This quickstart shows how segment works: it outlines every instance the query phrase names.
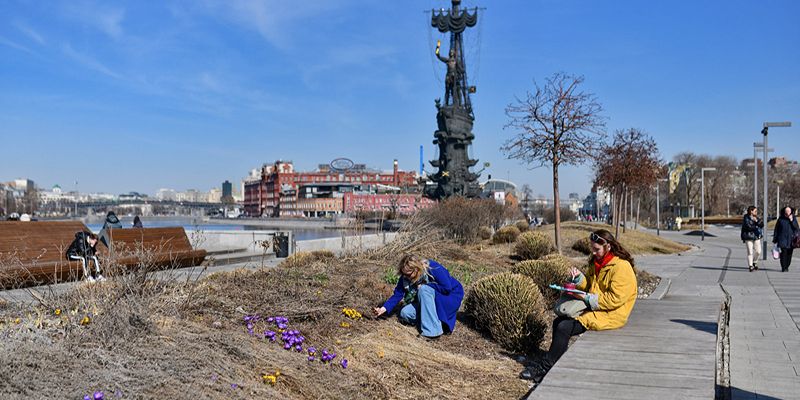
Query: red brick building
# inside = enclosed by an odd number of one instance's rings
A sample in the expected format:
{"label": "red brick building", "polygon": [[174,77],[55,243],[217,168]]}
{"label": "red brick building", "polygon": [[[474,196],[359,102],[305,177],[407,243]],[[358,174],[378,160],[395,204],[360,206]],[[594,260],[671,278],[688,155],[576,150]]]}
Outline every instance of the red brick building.
{"label": "red brick building", "polygon": [[387,188],[403,191],[417,191],[417,176],[415,172],[400,171],[396,159],[393,165],[393,170],[385,172],[370,169],[362,164],[356,164],[350,169],[343,171],[331,169],[328,165],[320,165],[316,171],[306,172],[296,172],[291,161],[279,160],[270,165],[265,164],[261,169],[260,176],[244,182],[244,207],[246,215],[256,217],[318,216],[344,212],[344,202],[338,210],[333,211],[334,200],[309,200],[316,199],[343,198],[345,193],[376,193]]}
{"label": "red brick building", "polygon": [[360,211],[367,212],[377,212],[384,211],[389,212],[394,211],[399,214],[411,214],[417,210],[427,208],[437,203],[430,199],[421,196],[421,194],[367,194],[345,193],[343,198],[344,210],[345,213],[351,213]]}

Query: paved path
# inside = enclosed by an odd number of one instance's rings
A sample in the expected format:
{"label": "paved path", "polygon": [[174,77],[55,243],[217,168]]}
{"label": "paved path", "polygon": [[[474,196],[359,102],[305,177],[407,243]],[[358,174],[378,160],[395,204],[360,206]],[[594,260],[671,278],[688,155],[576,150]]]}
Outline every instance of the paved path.
{"label": "paved path", "polygon": [[636,266],[671,280],[671,287],[663,300],[639,300],[627,326],[619,331],[585,333],[568,351],[529,398],[534,399],[553,399],[565,396],[617,399],[715,398],[716,337],[719,308],[724,296],[721,286],[731,295],[730,326],[730,365],[731,395],[733,399],[800,399],[800,260],[786,273],[781,273],[776,260],[761,261],[761,271],[750,273],[747,269],[744,247],[738,237],[738,229],[708,228],[718,236],[701,241],[697,238],[670,232],[661,232],[667,238],[697,245],[701,249],[680,255],[641,257]]}

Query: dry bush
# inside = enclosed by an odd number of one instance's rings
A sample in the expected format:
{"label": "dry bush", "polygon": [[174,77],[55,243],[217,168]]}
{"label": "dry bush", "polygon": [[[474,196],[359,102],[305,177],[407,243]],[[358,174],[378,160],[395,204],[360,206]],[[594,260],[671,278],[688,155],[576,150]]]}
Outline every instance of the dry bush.
{"label": "dry bush", "polygon": [[[575,221],[576,217],[575,213],[567,207],[561,207],[560,212],[560,218],[562,222]],[[555,221],[555,208],[551,207],[544,210],[543,217],[549,224],[553,224]]]}
{"label": "dry bush", "polygon": [[289,256],[278,265],[284,267],[304,267],[315,262],[326,261],[335,258],[335,254],[329,250],[315,250],[310,252],[298,252]]}
{"label": "dry bush", "polygon": [[478,233],[478,238],[482,240],[487,240],[492,238],[493,232],[492,228],[487,226],[483,226],[479,228]]}
{"label": "dry bush", "polygon": [[514,223],[514,224],[520,231],[521,232],[525,232],[529,230],[529,223],[525,220],[519,220]]}
{"label": "dry bush", "polygon": [[469,199],[461,197],[451,197],[428,209],[422,211],[422,215],[436,227],[441,229],[447,237],[462,243],[472,243],[478,239],[481,227],[486,226],[498,226],[505,216],[505,207],[490,199]]}
{"label": "dry bush", "polygon": [[573,250],[585,255],[589,255],[592,252],[590,240],[586,237],[582,237],[574,242],[570,247]]}
{"label": "dry bush", "polygon": [[515,226],[511,225],[512,226],[505,226],[499,229],[495,233],[493,237],[493,243],[497,244],[504,243],[511,243],[517,240],[521,232]]}
{"label": "dry bush", "polygon": [[522,233],[518,238],[515,244],[514,249],[515,254],[523,260],[536,259],[543,257],[553,251],[554,247],[552,242],[546,234],[538,231],[528,231]]}
{"label": "dry bush", "polygon": [[495,341],[508,350],[518,352],[530,352],[538,349],[540,343],[543,338],[549,319],[541,293],[530,278],[523,275],[506,272],[485,277],[475,282],[472,286],[464,302],[464,311],[478,329],[488,332]]}
{"label": "dry bush", "polygon": [[569,270],[572,266],[571,261],[567,258],[554,253],[539,260],[530,260],[519,262],[513,267],[512,271],[530,277],[541,292],[548,306],[551,307],[559,296],[559,292],[548,287],[551,284],[561,284],[571,278]]}

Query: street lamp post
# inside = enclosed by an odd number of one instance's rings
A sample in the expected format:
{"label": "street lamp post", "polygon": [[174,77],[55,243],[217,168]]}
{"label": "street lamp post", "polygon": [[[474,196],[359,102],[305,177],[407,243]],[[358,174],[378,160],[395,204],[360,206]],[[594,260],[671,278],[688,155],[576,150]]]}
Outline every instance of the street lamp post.
{"label": "street lamp post", "polygon": [[705,187],[704,172],[707,171],[716,171],[716,168],[710,167],[701,168],[701,240],[704,240],[705,234],[705,229],[704,218],[705,214],[704,203],[704,185]]}
{"label": "street lamp post", "polygon": [[[763,189],[763,208],[765,216],[764,221],[768,222],[768,172],[767,168],[768,136],[768,129],[771,127],[791,127],[791,122],[764,122],[762,132],[763,136],[763,178],[764,182]],[[767,260],[767,238],[765,234],[763,238],[762,248],[763,260]]]}
{"label": "street lamp post", "polygon": [[777,189],[776,198],[776,218],[779,218],[780,216],[780,184],[782,184],[782,181],[777,181],[776,184],[776,191]]}
{"label": "street lamp post", "polygon": [[662,178],[657,180],[656,188],[657,190],[657,235],[660,236],[660,186],[660,182],[668,181],[668,179],[666,179]]}

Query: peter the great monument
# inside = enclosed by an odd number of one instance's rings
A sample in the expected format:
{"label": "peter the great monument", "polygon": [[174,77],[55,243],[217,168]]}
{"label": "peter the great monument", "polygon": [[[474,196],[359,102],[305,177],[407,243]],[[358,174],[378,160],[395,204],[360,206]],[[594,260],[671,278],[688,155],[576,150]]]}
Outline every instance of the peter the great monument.
{"label": "peter the great monument", "polygon": [[425,196],[435,199],[441,199],[456,195],[470,197],[476,197],[481,192],[477,181],[479,174],[469,171],[479,160],[469,158],[468,151],[474,137],[472,131],[474,116],[469,93],[474,93],[475,88],[468,85],[464,53],[463,34],[466,28],[476,26],[478,19],[477,8],[470,14],[469,10],[460,8],[461,0],[452,0],[452,8],[448,10],[432,11],[432,26],[442,33],[450,32],[450,40],[448,56],[440,55],[440,47],[437,42],[436,55],[447,67],[444,102],[440,99],[436,100],[438,130],[434,134],[434,144],[438,145],[438,159],[430,161],[432,166],[439,170],[429,178],[437,185],[426,187]]}

